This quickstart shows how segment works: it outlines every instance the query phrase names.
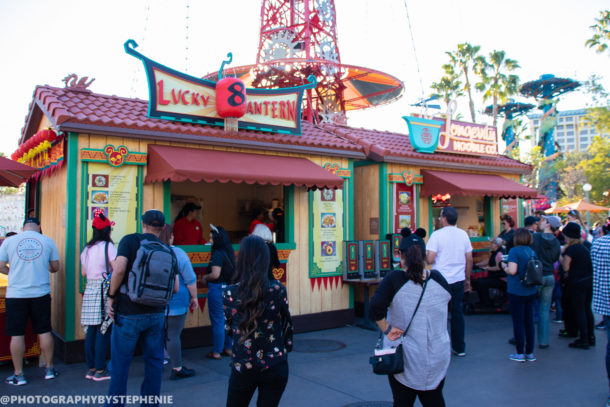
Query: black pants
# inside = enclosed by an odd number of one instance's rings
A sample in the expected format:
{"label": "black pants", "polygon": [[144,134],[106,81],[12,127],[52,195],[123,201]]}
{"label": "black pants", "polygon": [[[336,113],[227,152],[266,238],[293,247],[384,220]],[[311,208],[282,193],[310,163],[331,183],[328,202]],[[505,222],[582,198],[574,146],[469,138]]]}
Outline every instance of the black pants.
{"label": "black pants", "polygon": [[389,382],[393,395],[394,403],[394,407],[398,407],[413,406],[417,397],[418,397],[423,407],[444,407],[445,404],[442,392],[445,378],[440,383],[436,389],[428,391],[419,391],[405,386],[396,380],[393,375],[389,375]]}
{"label": "black pants", "polygon": [[564,324],[564,328],[568,335],[573,337],[577,336],[578,326],[577,327],[575,312],[572,299],[574,290],[573,285],[565,283],[566,284],[562,283],[562,292],[561,303],[563,315]]}
{"label": "black pants", "polygon": [[589,282],[579,283],[572,285],[571,293],[573,310],[574,310],[575,322],[579,332],[581,341],[589,341],[590,337],[594,334],[594,319],[591,308],[592,300],[592,280],[587,281]]}
{"label": "black pants", "polygon": [[232,368],[228,390],[227,407],[247,407],[256,389],[258,388],[258,394],[257,407],[273,407],[278,406],[287,383],[289,370],[287,361],[284,361],[263,372],[257,371],[246,371],[238,372]]}

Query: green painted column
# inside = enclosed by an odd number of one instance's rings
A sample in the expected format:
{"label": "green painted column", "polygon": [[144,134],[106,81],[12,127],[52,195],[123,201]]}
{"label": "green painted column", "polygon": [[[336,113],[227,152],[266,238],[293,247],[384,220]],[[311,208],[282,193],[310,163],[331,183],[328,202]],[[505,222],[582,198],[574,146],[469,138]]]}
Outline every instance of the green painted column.
{"label": "green painted column", "polygon": [[379,168],[379,235],[380,239],[384,239],[389,230],[388,221],[389,217],[388,208],[388,180],[387,163],[380,163]]}
{"label": "green painted column", "polygon": [[[163,182],[163,209],[164,215],[166,219],[166,223],[172,224],[171,217],[171,180],[167,180]],[[142,212],[144,208],[140,208],[140,212]],[[142,189],[139,191],[143,191],[143,187]]]}
{"label": "green painted column", "polygon": [[77,178],[78,172],[78,133],[69,132],[66,136],[67,140],[67,192],[65,208],[66,228],[65,267],[65,327],[64,338],[66,342],[75,340],[75,306],[76,284],[76,269],[75,262],[78,257],[77,248],[77,218],[76,213],[78,190]]}

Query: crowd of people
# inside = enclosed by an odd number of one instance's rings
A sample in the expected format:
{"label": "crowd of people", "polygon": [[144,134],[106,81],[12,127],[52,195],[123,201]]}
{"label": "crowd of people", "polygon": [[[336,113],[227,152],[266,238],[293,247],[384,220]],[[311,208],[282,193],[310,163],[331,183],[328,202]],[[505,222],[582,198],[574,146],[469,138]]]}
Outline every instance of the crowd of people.
{"label": "crowd of people", "polygon": [[[400,245],[400,268],[386,274],[370,302],[370,318],[377,321],[386,349],[403,345],[404,371],[387,376],[395,405],[412,406],[418,397],[423,406],[444,406],[443,388],[451,356],[466,357],[464,295],[474,289],[481,292],[481,301],[489,301],[490,289],[505,290],[513,325],[515,352],[507,356],[510,360],[523,363],[536,361],[535,344],[540,349],[549,348],[551,310],[555,307],[555,321],[565,324],[557,335],[574,339],[568,347],[584,350],[596,345],[593,311],[604,317],[599,326],[610,336],[610,219],[597,234],[587,232],[577,212],[570,212],[565,223],[557,216],[526,217],[523,228],[514,228],[516,222],[508,215],[502,215],[502,233],[490,240],[490,259],[473,265],[473,248],[466,232],[457,227],[458,213],[454,207],[443,207],[439,218],[440,226],[425,243],[426,231],[403,229]],[[174,244],[180,235],[181,244],[204,243],[201,225],[196,219],[200,206],[187,203],[173,226],[166,224],[164,213],[151,209],[142,215],[142,233],[127,234],[115,247],[111,237],[113,223],[101,213],[94,214],[91,237],[81,254],[81,271],[87,282],[83,297],[80,322],[85,331],[86,379],[109,382],[108,395],[126,395],[131,360],[139,343],[145,365],[141,396],[160,395],[165,354],[171,366],[170,380],[192,377],[196,372],[183,364],[180,338],[188,311],[198,309],[196,275],[187,254]],[[259,406],[278,406],[288,380],[288,352],[292,349],[293,329],[285,287],[274,278],[273,270],[280,265],[270,226],[260,219],[253,220],[250,235],[242,240],[237,259],[227,232],[220,226],[210,225],[211,258],[209,272],[202,277],[208,286],[208,307],[214,343],[207,357],[212,359],[231,358],[231,373],[228,385],[227,406],[247,406],[257,389]],[[40,342],[47,381],[59,375],[53,364],[53,340],[51,333],[49,272],[59,271],[59,258],[54,241],[40,233],[40,220],[31,216],[24,221],[23,232],[9,238],[0,247],[0,272],[10,275],[6,298],[6,334],[10,336],[14,372],[5,382],[17,386],[28,384],[23,371],[25,329],[29,320]],[[167,295],[143,295],[134,278],[145,257],[148,279],[168,273],[164,285],[156,281],[156,291],[167,291]],[[539,261],[540,281],[533,285],[524,282],[533,259]],[[484,269],[489,273],[485,284],[471,285],[472,266]],[[610,340],[605,354],[610,388]]]}
{"label": "crowd of people", "polygon": [[[179,239],[181,244],[204,244],[201,225],[196,218],[201,206],[188,202],[178,216],[173,227],[165,222],[165,215],[159,210],[147,210],[142,216],[142,233],[126,234],[116,247],[111,238],[113,222],[102,213],[96,213],[92,223],[91,237],[81,254],[81,272],[86,281],[81,310],[81,325],[85,332],[86,380],[109,381],[108,396],[126,396],[130,365],[137,346],[141,349],[145,366],[140,396],[160,396],[165,354],[171,367],[170,380],[176,380],[192,377],[196,372],[183,364],[180,338],[188,311],[198,309],[197,277],[187,254],[180,248],[173,245]],[[247,406],[254,393],[258,389],[258,406],[278,406],[288,379],[287,353],[292,349],[293,326],[284,285],[275,279],[272,270],[280,266],[270,227],[259,221],[253,228],[253,234],[242,240],[237,261],[227,232],[220,226],[210,225],[211,258],[209,272],[202,277],[208,286],[208,307],[213,335],[213,350],[206,356],[213,359],[230,356],[232,369],[227,396],[227,406]],[[42,354],[41,361],[46,362],[45,379],[55,379],[59,373],[53,366],[53,338],[51,332],[50,273],[60,270],[57,248],[52,239],[41,234],[39,219],[31,217],[24,222],[23,232],[6,239],[0,247],[0,272],[9,275],[6,302],[7,315],[6,334],[11,337],[11,350],[14,372],[5,382],[17,386],[28,384],[23,369],[25,330],[29,320],[39,337]],[[110,402],[117,402],[121,405],[122,398],[110,398]]]}

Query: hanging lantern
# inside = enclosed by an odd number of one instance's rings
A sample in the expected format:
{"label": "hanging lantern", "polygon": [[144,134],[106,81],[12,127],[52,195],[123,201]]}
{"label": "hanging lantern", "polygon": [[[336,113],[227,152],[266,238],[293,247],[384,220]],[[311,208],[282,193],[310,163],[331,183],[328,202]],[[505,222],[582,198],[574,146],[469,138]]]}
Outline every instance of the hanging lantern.
{"label": "hanging lantern", "polygon": [[225,118],[237,118],[241,117],[245,114],[247,106],[246,103],[246,88],[244,83],[240,79],[233,77],[225,77],[217,82],[216,87],[216,109],[219,116]]}

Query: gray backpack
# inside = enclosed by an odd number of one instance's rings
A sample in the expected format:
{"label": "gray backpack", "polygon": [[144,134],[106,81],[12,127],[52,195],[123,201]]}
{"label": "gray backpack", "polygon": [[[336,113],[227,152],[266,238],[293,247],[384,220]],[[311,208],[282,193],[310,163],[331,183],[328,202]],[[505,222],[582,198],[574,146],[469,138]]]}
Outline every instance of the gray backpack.
{"label": "gray backpack", "polygon": [[140,243],[132,268],[129,272],[127,278],[127,284],[121,285],[121,293],[128,295],[131,301],[135,303],[147,306],[156,307],[166,306],[172,298],[175,281],[175,276],[177,272],[177,262],[176,257],[172,249],[168,246],[159,241],[154,240],[142,239]]}

